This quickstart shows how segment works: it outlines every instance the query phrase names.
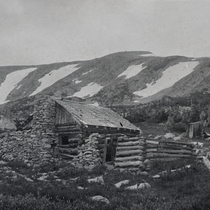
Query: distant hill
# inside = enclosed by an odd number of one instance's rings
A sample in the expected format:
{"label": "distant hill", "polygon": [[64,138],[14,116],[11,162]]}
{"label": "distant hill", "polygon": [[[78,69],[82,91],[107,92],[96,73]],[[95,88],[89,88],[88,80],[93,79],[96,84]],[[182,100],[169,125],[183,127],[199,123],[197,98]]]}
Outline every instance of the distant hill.
{"label": "distant hill", "polygon": [[85,61],[79,61],[27,66],[0,66],[0,104],[10,101],[14,101],[26,97],[33,96],[37,94],[42,94],[53,95],[59,97],[78,97],[95,101],[103,105],[130,105],[142,103],[146,103],[151,101],[158,100],[165,96],[174,97],[179,97],[188,96],[192,93],[200,91],[210,92],[210,58],[191,58],[180,56],[159,57],[149,52],[143,51],[137,51],[133,52],[121,52],[112,54],[91,60]]}

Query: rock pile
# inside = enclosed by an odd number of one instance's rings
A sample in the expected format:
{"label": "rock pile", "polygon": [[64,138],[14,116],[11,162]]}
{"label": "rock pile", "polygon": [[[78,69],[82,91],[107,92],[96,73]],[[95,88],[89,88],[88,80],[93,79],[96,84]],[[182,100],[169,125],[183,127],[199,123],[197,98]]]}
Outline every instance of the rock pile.
{"label": "rock pile", "polygon": [[56,158],[53,157],[53,152],[51,148],[52,141],[58,142],[58,138],[54,131],[54,121],[55,113],[54,115],[55,110],[54,105],[49,97],[42,96],[35,99],[34,104],[33,124],[30,130],[7,132],[2,133],[0,137],[0,155],[3,159],[8,160],[13,160],[15,159],[20,160],[29,165],[33,165],[35,167],[40,167],[40,165],[56,161]]}
{"label": "rock pile", "polygon": [[84,144],[83,144],[77,148],[79,152],[79,153],[72,161],[75,165],[75,166],[79,167],[83,167],[88,169],[92,169],[93,168],[97,165],[101,164],[101,160],[97,146],[99,135],[100,134],[93,134],[89,136],[90,137],[86,139]]}

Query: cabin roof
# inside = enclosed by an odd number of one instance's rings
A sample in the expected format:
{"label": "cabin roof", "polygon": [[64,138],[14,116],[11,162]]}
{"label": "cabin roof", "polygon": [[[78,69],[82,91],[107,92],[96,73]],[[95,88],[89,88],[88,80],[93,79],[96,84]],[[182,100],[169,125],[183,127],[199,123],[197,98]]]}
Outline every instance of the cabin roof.
{"label": "cabin roof", "polygon": [[105,127],[127,129],[131,130],[140,131],[141,130],[118,114],[110,109],[98,106],[92,105],[94,104],[89,104],[67,100],[63,100],[53,99],[68,112],[71,114],[74,119],[78,122],[78,121],[87,127],[90,126],[101,126]]}

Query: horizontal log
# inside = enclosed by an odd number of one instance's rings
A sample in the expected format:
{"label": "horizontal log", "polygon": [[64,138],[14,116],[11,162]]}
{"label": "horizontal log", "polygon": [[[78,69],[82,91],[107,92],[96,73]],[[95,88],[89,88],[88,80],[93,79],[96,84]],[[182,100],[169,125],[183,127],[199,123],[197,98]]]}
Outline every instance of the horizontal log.
{"label": "horizontal log", "polygon": [[169,144],[182,145],[190,146],[194,147],[194,145],[192,143],[186,142],[173,141],[169,140],[164,140],[160,141],[160,144],[165,143],[169,143],[167,144],[171,143]]}
{"label": "horizontal log", "polygon": [[120,142],[128,142],[130,141],[137,142],[135,141],[139,142],[139,138],[133,137],[135,138],[124,138],[117,141]]}
{"label": "horizontal log", "polygon": [[115,158],[115,162],[120,162],[133,160],[137,160],[142,161],[144,159],[143,156],[137,155],[139,156],[135,156],[121,157],[117,157]]}
{"label": "horizontal log", "polygon": [[131,141],[127,142],[118,142],[118,146],[128,146],[139,145],[139,141]]}
{"label": "horizontal log", "polygon": [[159,153],[147,153],[146,156],[146,158],[149,158],[147,159],[152,158],[167,157],[175,157],[180,158],[189,157],[193,157],[194,156],[195,158],[195,155],[185,154],[173,154]]}
{"label": "horizontal log", "polygon": [[117,151],[116,154],[117,157],[122,156],[127,156],[137,154],[142,154],[143,152],[143,150],[130,150],[126,151]]}
{"label": "horizontal log", "polygon": [[125,146],[121,147],[123,146],[118,146],[117,149],[118,151],[129,150],[144,150],[144,147],[140,146]]}
{"label": "horizontal log", "polygon": [[158,158],[154,159],[156,158],[151,159],[151,161],[173,161],[178,159],[180,158],[173,158],[161,157],[163,158]]}
{"label": "horizontal log", "polygon": [[61,154],[58,155],[64,157],[66,158],[71,159],[72,159],[76,157],[77,157],[77,156],[66,154],[61,153]]}
{"label": "horizontal log", "polygon": [[141,161],[128,161],[126,162],[115,162],[115,167],[131,167],[138,166],[143,162]]}
{"label": "horizontal log", "polygon": [[180,145],[181,146],[177,145],[158,145],[158,148],[160,148],[172,149],[176,150],[183,149],[191,151],[194,149],[190,147],[187,147]]}
{"label": "horizontal log", "polygon": [[157,153],[166,153],[169,154],[167,153],[172,154],[170,153],[175,154],[193,154],[193,152],[188,150],[175,150],[163,149],[159,148],[157,149],[146,149],[145,152],[148,153],[154,152]]}
{"label": "horizontal log", "polygon": [[130,172],[135,172],[139,171],[139,167],[133,167],[125,168],[121,168],[117,167],[119,168],[116,167],[116,169],[120,169],[121,173],[122,172],[130,171],[128,172],[132,171]]}
{"label": "horizontal log", "polygon": [[74,155],[77,155],[78,153],[78,149],[69,149],[59,148],[59,152],[62,153]]}
{"label": "horizontal log", "polygon": [[78,146],[78,144],[77,143],[73,143],[71,144],[63,145],[59,145],[59,148],[74,148]]}
{"label": "horizontal log", "polygon": [[146,140],[146,144],[151,144],[158,145],[160,143],[158,141]]}

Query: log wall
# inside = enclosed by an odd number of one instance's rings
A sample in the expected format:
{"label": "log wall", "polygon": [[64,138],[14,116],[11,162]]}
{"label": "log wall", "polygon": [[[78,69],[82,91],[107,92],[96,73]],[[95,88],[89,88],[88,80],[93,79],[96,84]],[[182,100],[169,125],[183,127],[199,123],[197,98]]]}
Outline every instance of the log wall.
{"label": "log wall", "polygon": [[118,138],[118,142],[116,154],[115,163],[115,167],[116,169],[134,171],[142,171],[145,169],[144,160],[144,139],[139,137],[140,136],[135,137],[131,137],[123,136]]}
{"label": "log wall", "polygon": [[154,160],[159,160],[168,161],[179,158],[195,158],[196,156],[195,150],[195,146],[191,143],[184,142],[180,142],[169,140],[155,141],[150,139],[145,141],[145,159]]}

